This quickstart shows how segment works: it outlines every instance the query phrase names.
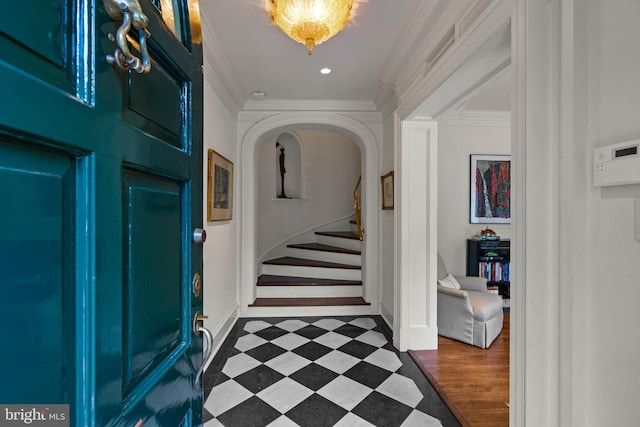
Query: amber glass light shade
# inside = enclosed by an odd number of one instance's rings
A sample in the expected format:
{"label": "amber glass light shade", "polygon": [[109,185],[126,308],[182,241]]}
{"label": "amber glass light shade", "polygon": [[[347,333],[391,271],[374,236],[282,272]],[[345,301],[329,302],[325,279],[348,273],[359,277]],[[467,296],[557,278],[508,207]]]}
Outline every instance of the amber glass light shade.
{"label": "amber glass light shade", "polygon": [[[191,43],[198,44],[202,43],[202,36],[200,16],[199,5],[198,0],[188,0],[188,9],[191,33]],[[181,40],[176,23],[176,17],[174,0],[160,0],[160,6],[161,14],[164,22],[176,37]]]}
{"label": "amber glass light shade", "polygon": [[314,46],[322,43],[335,35],[345,27],[349,19],[354,0],[268,0],[268,11],[273,22],[286,34],[294,40],[305,45],[309,56],[313,53]]}
{"label": "amber glass light shade", "polygon": [[198,44],[202,44],[202,35],[200,13],[199,4],[198,0],[188,0],[189,14],[191,30],[191,35],[192,43]]}

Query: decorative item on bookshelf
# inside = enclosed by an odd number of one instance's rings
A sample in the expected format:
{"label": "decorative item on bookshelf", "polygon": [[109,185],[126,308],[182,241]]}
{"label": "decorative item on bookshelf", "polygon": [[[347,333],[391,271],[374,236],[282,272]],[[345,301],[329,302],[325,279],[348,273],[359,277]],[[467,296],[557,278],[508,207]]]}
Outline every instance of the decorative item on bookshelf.
{"label": "decorative item on bookshelf", "polygon": [[481,230],[480,234],[476,235],[473,236],[473,239],[478,240],[499,240],[501,239],[499,235],[493,230],[487,227],[486,229],[482,230]]}

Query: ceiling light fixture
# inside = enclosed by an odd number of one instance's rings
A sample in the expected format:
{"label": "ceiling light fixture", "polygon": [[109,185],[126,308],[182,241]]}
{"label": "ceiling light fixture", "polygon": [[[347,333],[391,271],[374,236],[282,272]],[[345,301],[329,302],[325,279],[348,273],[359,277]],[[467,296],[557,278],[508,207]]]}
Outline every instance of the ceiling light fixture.
{"label": "ceiling light fixture", "polygon": [[329,74],[333,71],[329,68],[325,67],[320,70],[321,74]]}
{"label": "ceiling light fixture", "polygon": [[305,45],[309,56],[313,53],[314,46],[322,43],[340,32],[346,25],[350,16],[354,0],[267,0],[267,7],[271,20],[286,34],[294,40]]}

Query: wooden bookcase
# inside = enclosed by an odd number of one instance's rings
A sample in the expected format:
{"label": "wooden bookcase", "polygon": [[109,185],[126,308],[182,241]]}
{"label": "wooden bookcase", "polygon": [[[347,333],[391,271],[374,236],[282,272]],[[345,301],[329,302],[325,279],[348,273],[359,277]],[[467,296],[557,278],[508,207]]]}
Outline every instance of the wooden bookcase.
{"label": "wooden bookcase", "polygon": [[502,296],[505,306],[509,306],[510,298],[510,242],[508,239],[500,240],[483,240],[467,239],[467,276],[486,277],[488,287],[497,287],[500,295]]}

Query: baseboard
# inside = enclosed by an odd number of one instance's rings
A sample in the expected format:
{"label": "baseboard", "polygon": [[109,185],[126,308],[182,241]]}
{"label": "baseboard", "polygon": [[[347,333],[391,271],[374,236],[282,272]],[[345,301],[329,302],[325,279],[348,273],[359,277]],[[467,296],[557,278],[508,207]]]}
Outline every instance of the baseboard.
{"label": "baseboard", "polygon": [[379,304],[381,316],[382,318],[392,331],[393,331],[393,314],[390,313],[384,305],[385,304]]}
{"label": "baseboard", "polygon": [[[212,355],[215,356],[220,349],[221,346],[231,331],[236,322],[239,317],[239,306],[236,306],[231,312],[227,318],[217,330],[213,335],[213,349]],[[204,369],[206,372],[206,370],[213,359],[213,357],[211,357]]]}

